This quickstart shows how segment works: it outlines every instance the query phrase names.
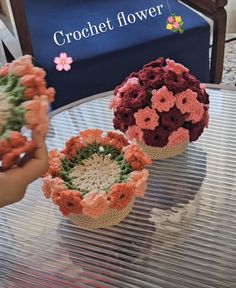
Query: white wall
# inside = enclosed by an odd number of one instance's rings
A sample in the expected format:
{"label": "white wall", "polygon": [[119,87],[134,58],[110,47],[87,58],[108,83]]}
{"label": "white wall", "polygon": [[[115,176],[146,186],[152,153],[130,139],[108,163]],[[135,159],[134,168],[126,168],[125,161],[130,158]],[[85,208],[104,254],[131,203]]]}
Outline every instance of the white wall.
{"label": "white wall", "polygon": [[228,0],[228,3],[226,7],[228,20],[227,21],[227,33],[236,33],[236,0]]}

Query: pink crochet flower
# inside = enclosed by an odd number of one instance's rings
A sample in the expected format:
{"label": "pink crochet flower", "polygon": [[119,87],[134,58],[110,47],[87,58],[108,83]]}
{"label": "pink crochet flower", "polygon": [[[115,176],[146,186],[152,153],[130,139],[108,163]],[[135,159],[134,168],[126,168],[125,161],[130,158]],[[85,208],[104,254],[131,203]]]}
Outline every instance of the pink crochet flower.
{"label": "pink crochet flower", "polygon": [[141,129],[145,129],[154,130],[159,124],[159,116],[154,109],[152,109],[148,107],[147,107],[143,109],[139,109],[138,112],[135,113],[134,116],[135,117],[137,126],[141,128]]}
{"label": "pink crochet flower", "polygon": [[178,22],[174,22],[173,25],[173,26],[175,29],[179,29],[180,28],[180,24]]}
{"label": "pink crochet flower", "polygon": [[182,92],[178,94],[176,94],[176,107],[184,114],[190,112],[197,101],[197,93],[192,91],[191,89],[187,89],[187,90]]}
{"label": "pink crochet flower", "polygon": [[135,171],[131,172],[130,177],[130,181],[134,182],[135,184],[135,196],[141,197],[144,196],[145,192],[147,188],[147,181],[149,174],[148,170],[144,169],[140,171]]}
{"label": "pink crochet flower", "polygon": [[136,77],[133,77],[129,78],[125,84],[118,89],[118,93],[123,93],[127,91],[131,88],[136,85],[139,85],[139,79]]}
{"label": "pink crochet flower", "polygon": [[61,53],[59,57],[55,57],[54,62],[54,63],[58,65],[56,65],[56,69],[59,71],[66,70],[64,71],[69,71],[71,69],[71,65],[69,65],[73,63],[73,61],[72,57],[68,57],[67,54],[68,53]]}
{"label": "pink crochet flower", "polygon": [[155,88],[152,92],[153,96],[151,100],[152,102],[152,107],[153,109],[157,109],[159,112],[163,112],[163,111],[167,112],[174,106],[175,102],[175,97],[173,96],[173,92],[169,91],[167,87],[165,86],[164,86],[158,90],[155,90]]}
{"label": "pink crochet flower", "polygon": [[168,20],[168,22],[172,24],[172,22],[173,24],[175,20],[173,16],[169,16],[167,20]]}
{"label": "pink crochet flower", "polygon": [[143,141],[143,133],[142,129],[141,129],[136,125],[131,125],[133,126],[129,126],[128,131],[127,129],[126,134],[131,142],[133,139],[137,140],[137,141],[142,143]]}
{"label": "pink crochet flower", "polygon": [[192,105],[194,106],[191,106],[191,110],[186,118],[187,121],[193,121],[191,122],[196,123],[198,122],[203,118],[204,112],[204,106],[203,104],[196,101],[197,102]]}
{"label": "pink crochet flower", "polygon": [[83,207],[82,211],[84,215],[88,216],[92,218],[96,219],[102,216],[107,213],[110,206],[110,202],[107,199],[107,194],[104,192],[88,192],[90,193],[86,194],[81,202],[81,203]]}
{"label": "pink crochet flower", "polygon": [[173,60],[167,59],[166,62],[167,64],[164,69],[166,73],[168,70],[169,72],[169,70],[174,72],[178,75],[183,75],[183,73],[188,72],[189,72],[189,69],[184,66],[181,64],[177,63]]}
{"label": "pink crochet flower", "polygon": [[168,139],[168,143],[167,146],[172,147],[173,147],[186,141],[189,139],[189,131],[186,129],[181,127],[176,130],[177,131],[172,132]]}

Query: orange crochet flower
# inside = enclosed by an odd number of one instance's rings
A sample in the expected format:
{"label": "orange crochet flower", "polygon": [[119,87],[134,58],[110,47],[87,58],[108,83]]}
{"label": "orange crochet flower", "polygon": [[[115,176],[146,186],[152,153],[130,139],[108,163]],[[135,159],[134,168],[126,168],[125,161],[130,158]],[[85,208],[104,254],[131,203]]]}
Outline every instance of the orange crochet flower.
{"label": "orange crochet flower", "polygon": [[81,196],[79,192],[75,190],[65,190],[60,193],[60,198],[58,202],[59,208],[62,213],[64,216],[68,216],[71,213],[81,214],[83,208],[81,204]]}
{"label": "orange crochet flower", "polygon": [[80,136],[75,136],[70,139],[70,140],[66,142],[65,148],[62,152],[71,160],[72,160],[74,156],[77,152],[77,151],[81,150],[84,146],[82,142],[82,140]]}
{"label": "orange crochet flower", "polygon": [[132,183],[118,183],[120,184],[115,184],[113,185],[108,193],[108,199],[109,199],[111,203],[111,207],[118,210],[121,210],[127,206],[134,196],[135,190],[135,185]]}
{"label": "orange crochet flower", "polygon": [[189,130],[188,130],[184,128],[180,127],[175,131],[171,133],[168,139],[168,143],[167,146],[172,147],[173,147],[186,141],[189,140]]}
{"label": "orange crochet flower", "polygon": [[198,94],[190,89],[187,89],[187,90],[180,93],[176,94],[176,106],[181,112],[183,114],[190,112],[192,109],[197,100],[197,96]]}
{"label": "orange crochet flower", "polygon": [[49,109],[47,96],[42,96],[40,99],[32,100],[24,102],[22,105],[26,110],[25,116],[25,120],[27,124],[26,127],[30,129],[34,129],[44,135],[48,132],[48,111]]}
{"label": "orange crochet flower", "polygon": [[99,129],[87,129],[89,130],[82,131],[80,132],[80,136],[84,145],[89,144],[98,143],[98,144],[102,143],[102,131]]}
{"label": "orange crochet flower", "polygon": [[51,183],[50,190],[51,188],[51,198],[54,204],[59,205],[61,194],[61,192],[67,190],[67,186],[66,185],[62,179],[58,177],[54,178],[52,178]]}
{"label": "orange crochet flower", "polygon": [[173,92],[168,90],[169,89],[165,86],[164,86],[158,90],[155,90],[155,88],[152,92],[152,107],[153,109],[157,109],[160,112],[168,112],[175,104],[175,97],[173,96]]}
{"label": "orange crochet flower", "polygon": [[141,197],[144,196],[145,192],[147,188],[147,181],[149,174],[148,170],[144,169],[140,171],[135,171],[131,172],[130,177],[130,181],[134,183],[135,185],[135,196]]}
{"label": "orange crochet flower", "polygon": [[83,207],[83,211],[82,209],[83,214],[92,218],[96,219],[102,216],[108,212],[110,206],[110,202],[107,199],[107,194],[104,192],[88,192],[90,193],[86,194],[81,202],[81,203]]}
{"label": "orange crochet flower", "polygon": [[123,147],[128,145],[129,144],[127,139],[121,134],[114,132],[110,132],[112,131],[108,132],[106,137],[104,139],[103,143],[108,145],[116,147],[117,150],[120,151],[121,151]]}
{"label": "orange crochet flower", "polygon": [[154,130],[159,124],[158,119],[159,121],[159,116],[154,109],[152,109],[148,107],[147,107],[143,109],[139,109],[138,112],[135,113],[134,116],[135,117],[137,126],[141,128],[141,129],[145,129]]}
{"label": "orange crochet flower", "polygon": [[46,175],[50,175],[54,177],[59,175],[61,171],[61,158],[62,160],[65,156],[65,155],[61,153],[56,150],[51,150],[48,156],[48,160],[49,164],[48,165],[48,170]]}
{"label": "orange crochet flower", "polygon": [[133,169],[138,170],[139,170],[143,169],[145,165],[148,165],[152,163],[151,159],[145,154],[141,148],[136,145],[132,144],[125,148],[125,154],[124,156],[126,161],[129,162]]}

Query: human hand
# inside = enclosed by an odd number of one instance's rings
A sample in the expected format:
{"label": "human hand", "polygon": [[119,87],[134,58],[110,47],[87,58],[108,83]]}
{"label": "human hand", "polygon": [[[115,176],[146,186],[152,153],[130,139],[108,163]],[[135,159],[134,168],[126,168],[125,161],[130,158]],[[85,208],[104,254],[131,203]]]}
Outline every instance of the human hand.
{"label": "human hand", "polygon": [[35,148],[33,152],[26,154],[19,164],[19,166],[11,169],[3,173],[0,173],[0,207],[1,207],[20,201],[24,196],[28,185],[32,182],[37,179],[41,176],[47,171],[48,165],[48,156],[47,149],[45,143],[45,137],[38,133],[34,131],[32,133],[32,139],[35,143]]}

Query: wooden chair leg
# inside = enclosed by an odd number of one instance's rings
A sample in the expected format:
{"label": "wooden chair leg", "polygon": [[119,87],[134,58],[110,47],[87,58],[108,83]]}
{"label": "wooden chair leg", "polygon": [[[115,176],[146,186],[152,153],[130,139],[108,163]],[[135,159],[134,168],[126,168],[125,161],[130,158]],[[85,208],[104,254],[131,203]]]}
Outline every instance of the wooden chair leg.
{"label": "wooden chair leg", "polygon": [[214,23],[213,32],[213,43],[212,52],[211,63],[210,82],[213,83],[221,83],[223,70],[224,61],[225,41],[226,29],[227,15],[226,10],[222,7],[218,9],[217,9],[213,19]]}

